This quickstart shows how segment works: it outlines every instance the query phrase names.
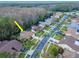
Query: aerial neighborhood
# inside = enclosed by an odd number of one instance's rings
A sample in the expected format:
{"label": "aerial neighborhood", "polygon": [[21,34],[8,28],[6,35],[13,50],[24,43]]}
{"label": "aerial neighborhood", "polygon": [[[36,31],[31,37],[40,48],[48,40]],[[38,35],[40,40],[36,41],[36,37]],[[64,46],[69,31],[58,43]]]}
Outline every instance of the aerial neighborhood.
{"label": "aerial neighborhood", "polygon": [[[2,57],[9,58],[79,58],[79,11],[67,11],[69,12],[65,11],[64,12],[60,11],[55,11],[51,12],[52,11],[44,8],[49,8],[47,7],[42,7],[40,3],[40,6],[36,5],[39,7],[30,7],[30,6],[29,4],[29,8],[25,8],[21,6],[21,8],[17,7],[18,6],[14,7],[8,7],[0,8],[0,58],[4,58]],[[13,22],[16,21],[18,25],[18,26]],[[50,12],[49,14],[48,11],[50,11]],[[23,31],[19,30],[22,29]]]}

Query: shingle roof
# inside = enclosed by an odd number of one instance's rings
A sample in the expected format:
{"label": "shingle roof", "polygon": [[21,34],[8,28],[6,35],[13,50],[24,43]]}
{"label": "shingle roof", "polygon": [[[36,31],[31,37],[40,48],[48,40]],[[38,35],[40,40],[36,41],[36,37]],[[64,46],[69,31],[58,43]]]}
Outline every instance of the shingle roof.
{"label": "shingle roof", "polygon": [[74,22],[72,22],[69,26],[69,28],[76,29],[74,30],[79,29],[79,24],[78,24]]}
{"label": "shingle roof", "polygon": [[32,30],[39,31],[37,30],[42,30],[43,28],[44,27],[34,25],[33,27],[32,25]]}
{"label": "shingle roof", "polygon": [[[2,46],[0,46],[0,52],[15,52],[15,50],[12,49],[12,48],[15,48],[16,49],[16,51],[20,51],[20,49],[22,48],[22,44],[18,41],[16,40],[7,41],[5,42],[4,41],[1,43],[2,44]],[[4,42],[4,43],[3,43]]]}
{"label": "shingle roof", "polygon": [[69,36],[68,36],[64,39],[60,40],[59,44],[65,44],[69,46],[74,50],[79,51],[79,46],[75,44],[75,42],[77,39],[73,37]]}
{"label": "shingle roof", "polygon": [[79,23],[79,17],[75,17],[77,18],[72,18],[72,22],[74,22]]}
{"label": "shingle roof", "polygon": [[66,35],[71,36],[75,38],[79,38],[79,34],[76,33],[78,32],[74,29],[70,28],[69,27],[65,33]]}
{"label": "shingle roof", "polygon": [[64,49],[63,58],[79,58],[79,54],[78,54],[74,52],[72,52],[66,49],[65,51]]}
{"label": "shingle roof", "polygon": [[29,31],[23,31],[25,32],[21,32],[20,35],[20,39],[28,39],[32,37],[33,33]]}

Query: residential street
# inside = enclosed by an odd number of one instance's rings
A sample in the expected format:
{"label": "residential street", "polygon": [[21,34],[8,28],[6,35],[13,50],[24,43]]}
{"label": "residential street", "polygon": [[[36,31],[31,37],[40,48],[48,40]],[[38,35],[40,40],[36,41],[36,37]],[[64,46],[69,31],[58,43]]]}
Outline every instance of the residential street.
{"label": "residential street", "polygon": [[31,56],[31,58],[37,58],[39,56],[37,56],[39,52],[41,52],[44,46],[48,40],[49,40],[50,36],[52,33],[50,32],[55,31],[54,32],[55,35],[56,30],[53,29],[58,28],[56,27],[58,26],[62,26],[62,22],[63,22],[68,18],[65,14],[62,19],[60,21],[52,30],[52,31],[49,32],[51,33],[50,35],[48,32],[47,35],[49,36],[45,36],[39,44]]}

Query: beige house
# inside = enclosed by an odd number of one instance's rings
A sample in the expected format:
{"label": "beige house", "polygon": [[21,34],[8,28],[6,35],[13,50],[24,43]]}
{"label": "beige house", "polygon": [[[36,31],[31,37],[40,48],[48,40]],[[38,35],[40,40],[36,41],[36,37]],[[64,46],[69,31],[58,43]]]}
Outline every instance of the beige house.
{"label": "beige house", "polygon": [[23,31],[25,32],[21,32],[20,35],[20,40],[25,39],[25,40],[28,39],[32,38],[33,33],[29,31]]}

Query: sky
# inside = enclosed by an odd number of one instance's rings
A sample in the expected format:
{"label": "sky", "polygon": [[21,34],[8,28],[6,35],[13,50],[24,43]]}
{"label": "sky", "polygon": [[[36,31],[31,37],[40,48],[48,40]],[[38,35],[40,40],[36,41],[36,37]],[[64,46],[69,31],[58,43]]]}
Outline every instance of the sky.
{"label": "sky", "polygon": [[0,0],[1,1],[79,1],[79,0]]}

